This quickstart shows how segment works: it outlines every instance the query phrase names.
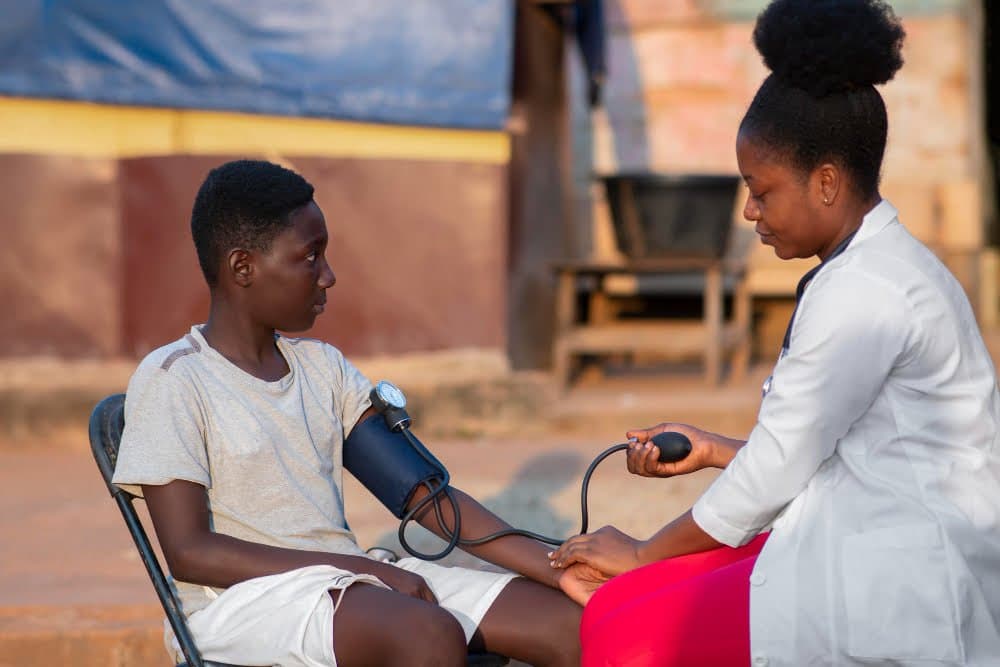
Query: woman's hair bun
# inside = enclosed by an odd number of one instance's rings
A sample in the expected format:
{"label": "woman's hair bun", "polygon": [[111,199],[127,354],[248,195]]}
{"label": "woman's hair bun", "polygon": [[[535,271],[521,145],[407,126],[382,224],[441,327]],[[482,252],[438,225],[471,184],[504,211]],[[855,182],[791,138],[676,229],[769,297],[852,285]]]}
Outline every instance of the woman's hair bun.
{"label": "woman's hair bun", "polygon": [[753,34],[754,42],[764,61],[778,79],[790,86],[802,89],[817,97],[890,81],[903,63],[901,52],[905,31],[890,5],[881,0],[773,0],[759,16]]}

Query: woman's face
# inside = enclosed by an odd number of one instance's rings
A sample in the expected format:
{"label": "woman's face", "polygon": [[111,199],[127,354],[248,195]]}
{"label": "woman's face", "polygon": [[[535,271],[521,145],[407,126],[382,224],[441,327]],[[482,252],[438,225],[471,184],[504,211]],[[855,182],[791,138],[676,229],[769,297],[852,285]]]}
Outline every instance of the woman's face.
{"label": "woman's face", "polygon": [[779,158],[780,154],[755,142],[752,137],[741,132],[737,139],[737,160],[740,172],[749,191],[743,212],[744,217],[753,223],[762,243],[773,247],[776,255],[781,259],[806,258],[821,254],[830,241],[828,206],[823,206],[823,192],[818,174],[803,174]]}

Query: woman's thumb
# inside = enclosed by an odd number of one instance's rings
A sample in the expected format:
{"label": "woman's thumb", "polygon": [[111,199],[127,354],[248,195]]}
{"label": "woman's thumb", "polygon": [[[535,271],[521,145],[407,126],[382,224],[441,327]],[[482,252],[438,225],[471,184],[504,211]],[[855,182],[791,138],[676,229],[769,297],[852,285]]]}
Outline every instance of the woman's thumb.
{"label": "woman's thumb", "polygon": [[651,437],[649,429],[636,429],[627,431],[625,435],[627,439],[635,439],[641,443],[645,443]]}

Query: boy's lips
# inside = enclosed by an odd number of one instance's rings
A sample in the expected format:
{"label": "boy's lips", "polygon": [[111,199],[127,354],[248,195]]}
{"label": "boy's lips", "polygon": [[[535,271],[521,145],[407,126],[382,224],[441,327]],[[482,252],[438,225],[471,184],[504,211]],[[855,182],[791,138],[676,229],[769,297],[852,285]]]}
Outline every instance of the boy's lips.
{"label": "boy's lips", "polygon": [[316,314],[321,314],[325,309],[326,299],[325,297],[316,302],[313,306],[313,312]]}

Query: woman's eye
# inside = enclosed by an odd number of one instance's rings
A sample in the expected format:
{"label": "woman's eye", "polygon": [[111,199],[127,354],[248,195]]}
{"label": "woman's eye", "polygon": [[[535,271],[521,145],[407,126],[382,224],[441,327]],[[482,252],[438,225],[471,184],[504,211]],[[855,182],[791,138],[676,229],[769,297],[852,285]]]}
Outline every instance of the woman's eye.
{"label": "woman's eye", "polygon": [[306,256],[306,260],[311,263],[315,262],[318,256],[316,252],[313,252]]}

